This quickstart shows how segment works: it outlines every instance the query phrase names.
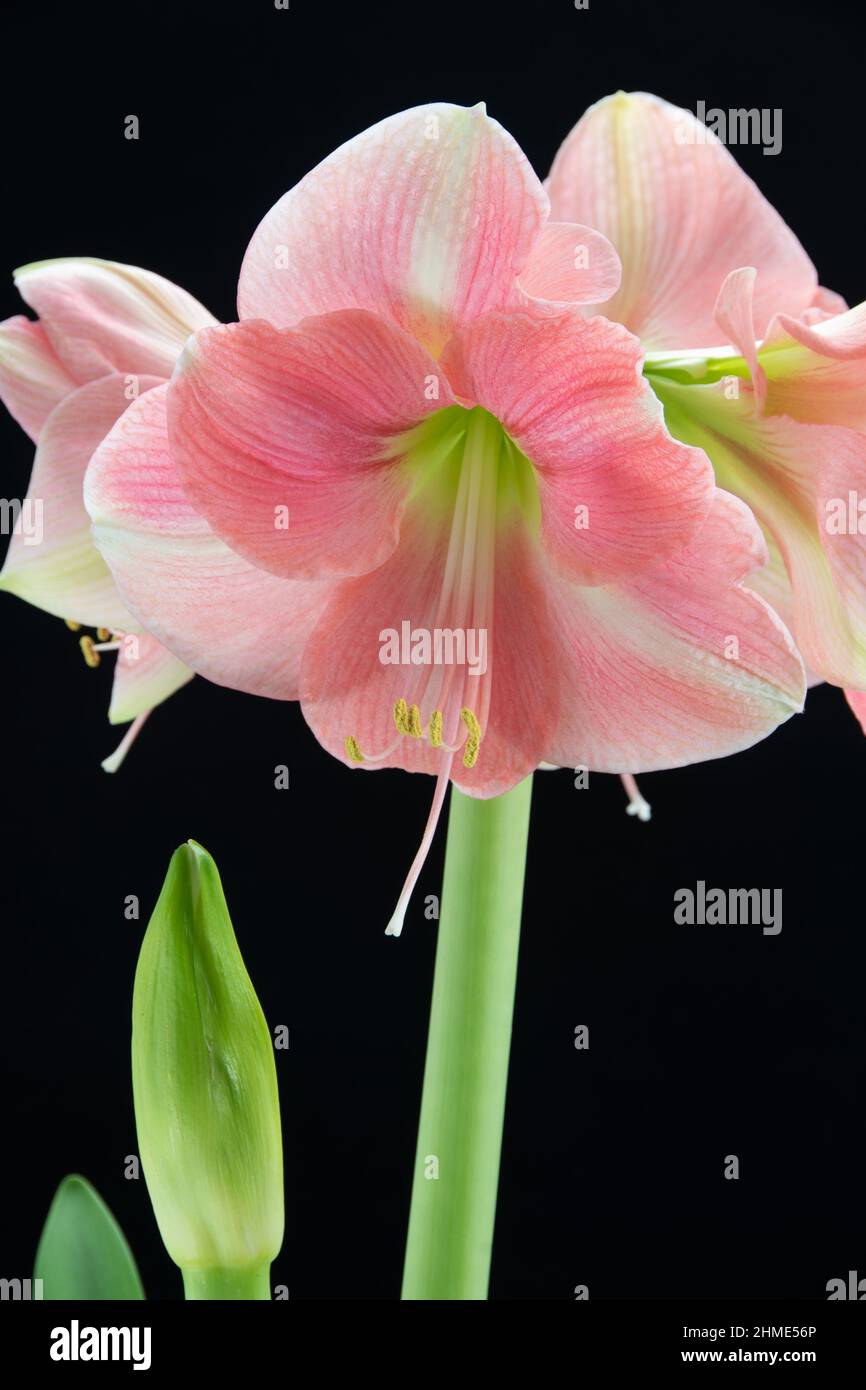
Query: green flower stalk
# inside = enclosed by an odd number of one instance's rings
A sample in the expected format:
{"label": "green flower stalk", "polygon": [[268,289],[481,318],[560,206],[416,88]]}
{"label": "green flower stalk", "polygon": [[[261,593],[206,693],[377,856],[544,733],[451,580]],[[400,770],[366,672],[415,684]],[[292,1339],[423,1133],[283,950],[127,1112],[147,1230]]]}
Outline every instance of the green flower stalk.
{"label": "green flower stalk", "polygon": [[263,1013],[240,954],[215,863],[202,847],[190,841],[175,852],[160,896],[144,937],[136,973],[133,1003],[132,1068],[136,1120],[141,1161],[160,1231],[169,1254],[182,1270],[186,1299],[270,1299],[269,1268],[282,1243],[284,1221],[281,1130],[273,1044]]}

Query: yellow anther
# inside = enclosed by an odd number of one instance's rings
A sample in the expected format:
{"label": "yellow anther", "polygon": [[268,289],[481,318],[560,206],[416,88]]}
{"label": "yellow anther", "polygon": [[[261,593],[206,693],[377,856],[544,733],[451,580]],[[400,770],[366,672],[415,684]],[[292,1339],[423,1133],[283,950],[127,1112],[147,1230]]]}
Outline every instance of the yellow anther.
{"label": "yellow anther", "polygon": [[68,629],[74,632],[80,631],[81,624],[75,621],[66,619],[65,623]]}
{"label": "yellow anther", "polygon": [[443,717],[442,712],[438,710],[434,710],[431,714],[429,724],[428,735],[430,743],[434,747],[440,747],[443,739]]}
{"label": "yellow anther", "polygon": [[100,653],[95,650],[93,640],[90,636],[85,635],[80,638],[80,646],[85,662],[89,668],[95,668],[99,666],[101,659]]}
{"label": "yellow anther", "polygon": [[393,713],[395,724],[399,733],[405,735],[409,735],[409,713],[407,703],[405,699],[399,698],[395,704]]}
{"label": "yellow anther", "polygon": [[461,718],[467,728],[467,738],[464,746],[463,765],[468,768],[472,768],[478,759],[482,731],[478,719],[472,710],[464,707],[461,711]]}
{"label": "yellow anther", "polygon": [[423,729],[421,721],[420,710],[418,704],[414,704],[409,707],[408,714],[408,732],[410,736],[417,738],[423,737]]}
{"label": "yellow anther", "polygon": [[364,758],[358,742],[356,738],[352,736],[346,736],[345,741],[345,750],[349,759],[357,763],[364,763]]}
{"label": "yellow anther", "polygon": [[111,636],[110,630],[104,627],[99,627],[97,630],[97,638],[99,642],[107,642]]}

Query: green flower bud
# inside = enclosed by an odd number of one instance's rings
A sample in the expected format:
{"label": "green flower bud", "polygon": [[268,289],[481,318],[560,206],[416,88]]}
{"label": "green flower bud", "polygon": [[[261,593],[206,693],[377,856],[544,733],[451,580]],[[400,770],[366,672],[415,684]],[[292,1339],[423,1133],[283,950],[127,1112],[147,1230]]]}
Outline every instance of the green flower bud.
{"label": "green flower bud", "polygon": [[203,848],[191,840],[175,852],[159,899],[144,936],[136,972],[133,1002],[132,1075],[140,1158],[162,1238],[171,1257],[183,1270],[186,1298],[270,1298],[269,1267],[282,1242],[284,1221],[281,1132],[274,1052],[270,1033],[238,947],[215,863]]}

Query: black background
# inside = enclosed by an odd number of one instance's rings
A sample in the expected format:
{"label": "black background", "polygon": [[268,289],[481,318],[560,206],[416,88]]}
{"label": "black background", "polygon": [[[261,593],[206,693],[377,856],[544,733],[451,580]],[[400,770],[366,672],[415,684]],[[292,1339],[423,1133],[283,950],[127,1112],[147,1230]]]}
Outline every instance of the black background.
{"label": "black background", "polygon": [[[593,1298],[823,1298],[827,1279],[866,1268],[864,1077],[863,799],[866,745],[838,690],[818,688],[800,716],[748,754],[642,780],[655,812],[650,826],[626,818],[618,780],[598,775],[580,792],[568,772],[537,774],[491,1298],[565,1300],[584,1282]],[[296,709],[194,682],[157,712],[116,778],[98,767],[118,735],[105,722],[111,670],[88,671],[62,623],[3,595],[2,1034],[2,1276],[28,1275],[41,1223],[58,1179],[76,1169],[96,1183],[129,1235],[151,1298],[180,1298],[180,1277],[162,1248],[143,1183],[123,1179],[124,1157],[136,1150],[128,1061],[130,994],[138,944],[174,846],[195,836],[217,857],[243,953],[270,1023],[290,1026],[291,1050],[278,1056],[286,1151],[286,1240],[273,1274],[298,1299],[396,1299],[399,1290],[435,944],[422,896],[440,891],[443,835],[434,846],[401,941],[381,935],[425,818],[432,783],[394,771],[354,776],[320,750]],[[0,294],[0,317],[20,312],[11,268],[46,256],[88,254],[144,265],[184,285],[223,320],[233,319],[237,268],[258,220],[282,192],[342,141],[391,112],[429,100],[487,103],[544,175],[559,143],[589,103],[618,88],[651,90],[681,105],[782,107],[783,153],[735,152],[801,238],[826,282],[855,303],[864,297],[862,209],[862,30],[849,3],[687,5],[556,0],[518,5],[326,3],[139,4],[4,6],[0,263],[11,274]],[[753,928],[675,927],[671,894],[701,877],[710,885],[783,887],[785,928],[777,938]],[[0,419],[3,495],[23,496],[33,448],[7,417]],[[740,1181],[723,1180],[724,1155],[740,1155]],[[124,920],[124,897],[140,895],[142,921]],[[590,1052],[572,1047],[577,1023],[591,1027]],[[274,790],[273,767],[290,766],[291,790]],[[124,116],[140,116],[141,140],[124,140]]]}

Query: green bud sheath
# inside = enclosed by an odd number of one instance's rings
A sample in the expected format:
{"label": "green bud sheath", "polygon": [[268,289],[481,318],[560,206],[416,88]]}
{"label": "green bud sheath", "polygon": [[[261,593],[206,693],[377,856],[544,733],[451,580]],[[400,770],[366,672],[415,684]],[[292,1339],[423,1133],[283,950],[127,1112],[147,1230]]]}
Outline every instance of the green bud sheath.
{"label": "green bud sheath", "polygon": [[270,1299],[269,1267],[282,1242],[284,1221],[281,1132],[273,1043],[263,1013],[241,957],[214,860],[192,840],[175,852],[159,899],[144,936],[136,973],[133,1002],[132,1067],[136,1121],[141,1162],[162,1238],[171,1257],[181,1267],[187,1299]]}

